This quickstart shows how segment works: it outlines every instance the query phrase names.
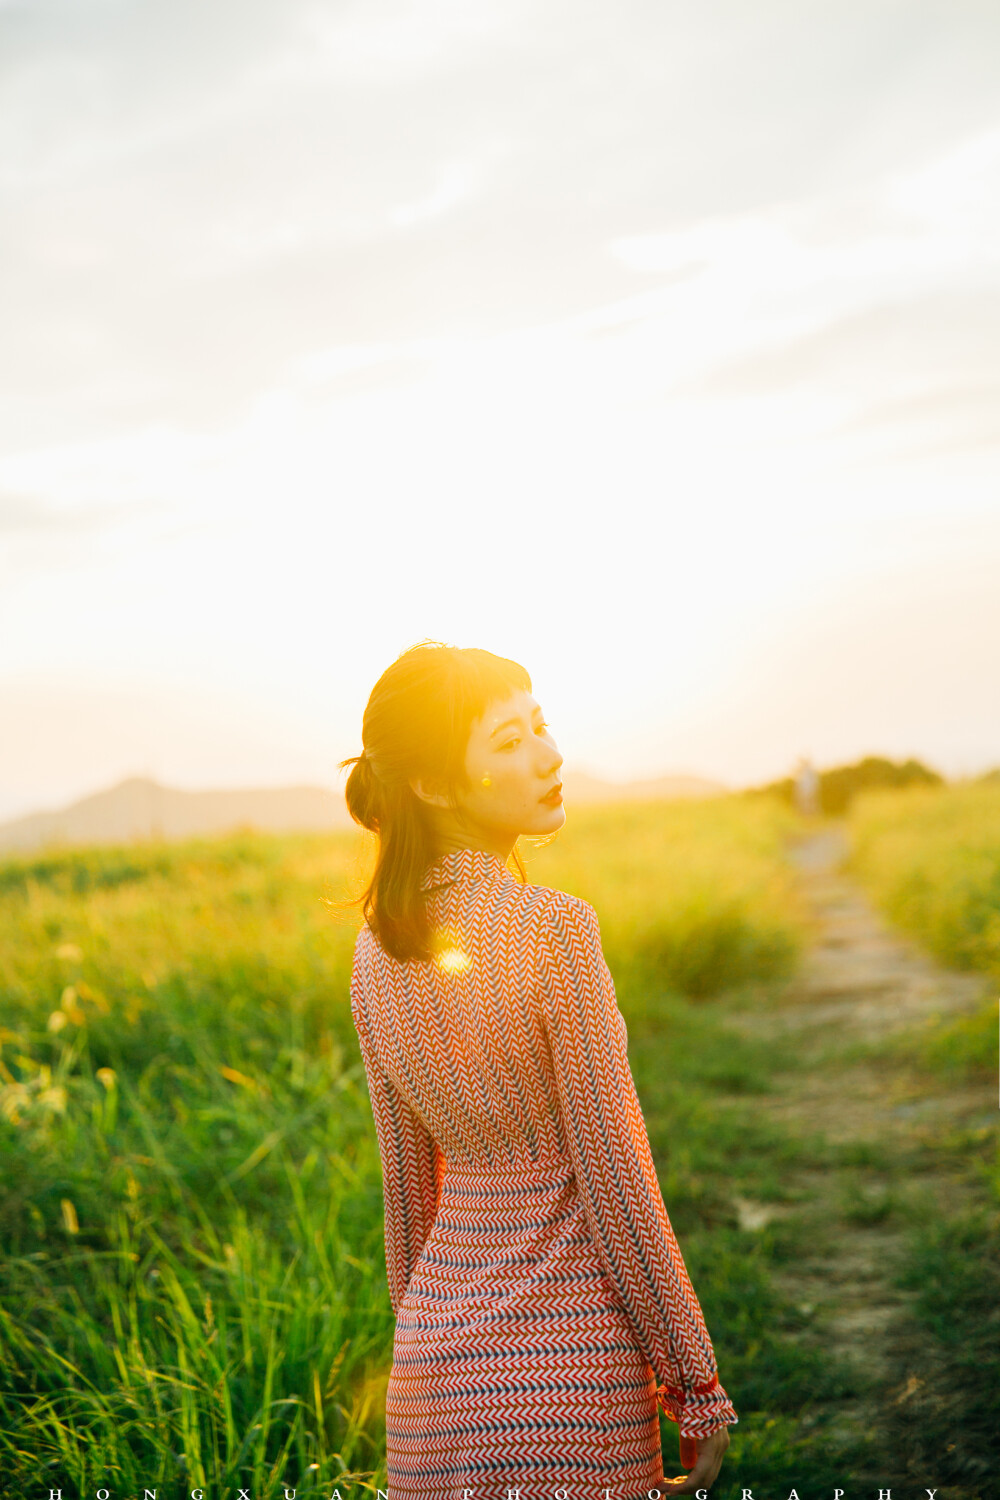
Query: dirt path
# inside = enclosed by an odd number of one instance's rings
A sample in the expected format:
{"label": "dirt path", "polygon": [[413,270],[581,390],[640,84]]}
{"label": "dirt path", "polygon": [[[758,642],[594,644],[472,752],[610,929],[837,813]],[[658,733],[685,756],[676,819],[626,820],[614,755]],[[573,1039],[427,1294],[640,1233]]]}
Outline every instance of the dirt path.
{"label": "dirt path", "polygon": [[[992,1085],[948,1085],[895,1056],[852,1056],[852,1049],[918,1030],[930,1018],[969,1013],[989,989],[985,979],[944,969],[886,926],[857,885],[837,870],[848,844],[840,829],[826,828],[798,841],[789,851],[816,928],[816,940],[796,980],[774,1003],[732,1016],[731,1023],[753,1037],[797,1037],[796,1049],[806,1066],[779,1079],[777,1091],[758,1100],[761,1111],[806,1136],[816,1133],[839,1147],[842,1166],[795,1173],[787,1185],[801,1200],[792,1206],[735,1201],[742,1226],[753,1230],[785,1214],[803,1215],[815,1228],[816,1250],[777,1270],[778,1288],[816,1321],[801,1337],[816,1337],[859,1372],[866,1394],[842,1403],[834,1427],[869,1424],[874,1403],[905,1402],[921,1381],[914,1326],[905,1313],[913,1294],[894,1288],[892,1280],[913,1207],[947,1217],[965,1205],[972,1196],[959,1147],[940,1149],[955,1132],[996,1126],[997,1103]],[[887,1389],[898,1349],[907,1349],[908,1379]]]}

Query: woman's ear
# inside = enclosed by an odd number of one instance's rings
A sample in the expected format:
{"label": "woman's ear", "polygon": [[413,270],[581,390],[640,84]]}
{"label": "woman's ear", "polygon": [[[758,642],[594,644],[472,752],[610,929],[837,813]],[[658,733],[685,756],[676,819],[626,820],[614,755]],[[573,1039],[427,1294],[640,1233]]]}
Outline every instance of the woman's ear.
{"label": "woman's ear", "polygon": [[422,777],[412,777],[409,781],[410,786],[416,796],[427,805],[445,808],[451,808],[451,800],[443,789],[438,789],[438,784],[429,782]]}

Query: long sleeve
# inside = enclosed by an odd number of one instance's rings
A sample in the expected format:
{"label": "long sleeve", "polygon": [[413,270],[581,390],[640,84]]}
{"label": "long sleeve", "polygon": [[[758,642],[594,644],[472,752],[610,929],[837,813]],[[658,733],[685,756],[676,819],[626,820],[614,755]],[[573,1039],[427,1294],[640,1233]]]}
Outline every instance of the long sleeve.
{"label": "long sleeve", "polygon": [[658,1383],[657,1397],[667,1415],[678,1422],[681,1435],[700,1437],[739,1419],[719,1379],[713,1347],[663,1201],[628,1060],[626,1030],[602,948],[595,909],[580,899],[558,891],[543,913],[538,937],[536,972],[540,1013],[547,1033],[568,1148],[595,1248],[618,1294]]}
{"label": "long sleeve", "polygon": [[410,1280],[437,1213],[443,1165],[441,1155],[433,1136],[379,1063],[352,986],[352,1012],[362,1052],[379,1145],[383,1179],[385,1252],[388,1284],[393,1313],[397,1315]]}

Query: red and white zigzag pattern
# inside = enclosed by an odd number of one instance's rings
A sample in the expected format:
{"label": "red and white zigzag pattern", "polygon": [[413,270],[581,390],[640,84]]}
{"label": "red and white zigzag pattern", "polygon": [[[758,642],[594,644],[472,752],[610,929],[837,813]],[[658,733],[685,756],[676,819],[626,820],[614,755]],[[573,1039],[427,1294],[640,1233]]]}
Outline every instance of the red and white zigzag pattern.
{"label": "red and white zigzag pattern", "polygon": [[386,1407],[390,1500],[509,1500],[554,1500],[630,1500],[663,1483],[656,1402],[693,1437],[739,1420],[718,1378],[712,1344],[663,1201],[627,1056],[627,1033],[603,954],[595,909],[576,896],[516,882],[498,855],[462,848],[431,864],[423,881],[438,949],[434,962],[401,964],[387,955],[366,926],[358,934],[351,985],[352,1010],[364,1057],[383,1167],[387,1277],[397,1323]]}

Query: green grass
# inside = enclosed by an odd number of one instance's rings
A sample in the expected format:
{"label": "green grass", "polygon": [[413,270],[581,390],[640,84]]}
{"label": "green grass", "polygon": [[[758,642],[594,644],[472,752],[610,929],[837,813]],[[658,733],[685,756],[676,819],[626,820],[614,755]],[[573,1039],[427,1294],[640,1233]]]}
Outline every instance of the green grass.
{"label": "green grass", "polygon": [[848,824],[851,844],[847,868],[862,884],[887,918],[942,962],[957,969],[980,972],[997,983],[969,1013],[947,1018],[931,1016],[920,1030],[893,1039],[883,1049],[956,1084],[993,1077],[997,1068],[1000,977],[1000,781],[980,781],[941,788],[866,794],[857,801]]}
{"label": "green grass", "polygon": [[319,897],[325,883],[348,875],[353,842],[242,837],[163,848],[96,851],[6,865],[0,914],[0,979],[4,1002],[0,1227],[3,1245],[3,1471],[24,1478],[49,1466],[78,1487],[95,1483],[110,1468],[117,1488],[184,1478],[198,1485],[238,1476],[260,1488],[273,1473],[372,1466],[369,1424],[377,1405],[391,1320],[382,1289],[378,1160],[347,996],[352,931],[332,923]]}
{"label": "green grass", "polygon": [[983,781],[935,789],[865,794],[855,803],[849,823],[852,844],[850,867],[889,917],[944,962],[957,968],[979,970],[1000,981],[1000,782]]}
{"label": "green grass", "polygon": [[750,981],[780,981],[793,972],[808,932],[783,855],[784,839],[800,822],[779,800],[724,797],[696,803],[638,804],[588,808],[575,811],[572,826],[551,845],[529,852],[529,880],[570,891],[590,901],[598,912],[605,949],[614,975],[634,981],[634,989],[665,987],[699,1000]]}
{"label": "green grass", "polygon": [[[0,1471],[12,1493],[83,1492],[105,1483],[119,1497],[157,1486],[250,1487],[255,1500],[331,1493],[330,1485],[384,1481],[384,1397],[394,1329],[385,1281],[377,1145],[349,1010],[348,981],[355,926],[323,904],[357,886],[364,864],[354,837],[241,837],[176,845],[72,852],[0,865]],[[807,1229],[790,1219],[756,1234],[739,1229],[731,1194],[783,1200],[790,1168],[835,1160],[821,1140],[797,1141],[762,1122],[754,1104],[797,1060],[785,1050],[741,1039],[724,1026],[728,997],[759,985],[760,1004],[791,972],[807,931],[780,849],[794,816],[774,802],[721,799],[707,804],[589,810],[576,815],[556,844],[530,853],[529,879],[574,891],[594,903],[628,1027],[633,1064],[668,1205],[714,1339],[723,1379],[742,1420],[732,1431],[727,1470],[831,1490],[854,1460],[825,1439],[824,1406],[853,1389],[854,1374],[836,1365],[773,1290],[769,1268],[793,1253]],[[663,1421],[669,1467],[677,1429]]]}
{"label": "green grass", "polygon": [[[996,1492],[996,1435],[1000,1425],[1000,1144],[995,1125],[962,1131],[935,1143],[936,1153],[974,1183],[972,1206],[961,1215],[940,1221],[930,1202],[912,1214],[906,1250],[898,1271],[898,1285],[916,1294],[913,1314],[921,1345],[897,1351],[895,1377],[906,1398],[883,1407],[878,1441],[907,1456],[907,1476],[917,1483],[940,1483],[947,1496],[988,1496]],[[865,795],[853,806],[849,823],[851,853],[848,865],[887,917],[947,965],[980,972],[1000,985],[1000,782],[982,781],[937,789]],[[921,1030],[882,1048],[950,1087],[996,1079],[998,996],[993,988],[970,1013],[946,1021],[933,1016]]]}
{"label": "green grass", "polygon": [[878,1446],[901,1457],[900,1480],[918,1486],[939,1484],[941,1500],[991,1500],[996,1493],[996,1434],[1000,1426],[1000,1221],[995,1188],[989,1197],[957,1216],[941,1221],[931,1209],[912,1210],[906,1250],[897,1268],[896,1285],[914,1295],[912,1310],[916,1334],[893,1350],[893,1371],[887,1388],[898,1393],[895,1399],[882,1405],[873,1439]]}

